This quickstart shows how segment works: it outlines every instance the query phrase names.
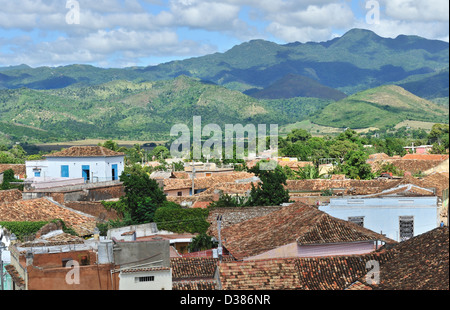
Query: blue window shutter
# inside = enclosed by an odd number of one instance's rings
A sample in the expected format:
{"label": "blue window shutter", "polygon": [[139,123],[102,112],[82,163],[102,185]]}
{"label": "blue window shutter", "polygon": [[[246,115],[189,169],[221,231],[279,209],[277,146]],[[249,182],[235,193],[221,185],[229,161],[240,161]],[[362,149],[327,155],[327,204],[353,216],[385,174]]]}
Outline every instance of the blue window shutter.
{"label": "blue window shutter", "polygon": [[67,165],[62,165],[61,168],[61,177],[63,177],[68,178],[69,176],[69,166]]}

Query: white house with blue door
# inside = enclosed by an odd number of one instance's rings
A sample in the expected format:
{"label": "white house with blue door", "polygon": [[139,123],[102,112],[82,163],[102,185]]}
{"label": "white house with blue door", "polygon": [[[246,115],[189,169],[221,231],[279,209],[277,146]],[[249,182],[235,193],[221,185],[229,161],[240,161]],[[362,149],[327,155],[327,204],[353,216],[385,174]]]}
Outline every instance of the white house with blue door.
{"label": "white house with blue door", "polygon": [[438,199],[433,189],[427,189],[416,186],[412,184],[404,184],[375,195],[358,196],[335,198],[330,198],[330,204],[319,206],[319,209],[334,217],[350,221],[376,232],[384,235],[389,238],[400,242],[429,231],[439,226],[439,212]]}
{"label": "white house with blue door", "polygon": [[76,146],[51,154],[45,156],[46,160],[30,161],[26,161],[26,167],[27,179],[35,179],[44,181],[53,180],[59,180],[82,179],[86,182],[92,183],[97,182],[111,181],[118,180],[124,169],[124,153],[116,152],[100,146]]}

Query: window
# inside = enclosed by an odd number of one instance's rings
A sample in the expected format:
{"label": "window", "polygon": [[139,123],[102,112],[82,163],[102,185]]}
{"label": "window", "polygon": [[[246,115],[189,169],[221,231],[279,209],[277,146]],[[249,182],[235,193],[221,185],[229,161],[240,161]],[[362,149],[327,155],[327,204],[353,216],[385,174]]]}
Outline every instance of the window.
{"label": "window", "polygon": [[64,178],[68,178],[69,176],[69,166],[67,165],[61,165],[61,177]]}
{"label": "window", "polygon": [[135,282],[150,282],[154,281],[154,276],[145,276],[143,277],[137,277],[135,278]]}
{"label": "window", "polygon": [[177,196],[182,196],[182,192],[180,190],[178,193],[177,191]]}
{"label": "window", "polygon": [[399,229],[400,233],[399,238],[400,236],[400,241],[404,241],[409,239],[413,237],[414,235],[414,220],[413,216],[400,216],[399,219]]}
{"label": "window", "polygon": [[35,171],[34,174],[35,177],[40,177],[41,176],[41,172],[39,171]]}
{"label": "window", "polygon": [[348,221],[356,224],[362,227],[364,227],[364,216],[355,216],[353,217],[348,217]]}
{"label": "window", "polygon": [[62,267],[68,267],[67,264],[67,263],[71,261],[71,258],[66,258],[62,259]]}

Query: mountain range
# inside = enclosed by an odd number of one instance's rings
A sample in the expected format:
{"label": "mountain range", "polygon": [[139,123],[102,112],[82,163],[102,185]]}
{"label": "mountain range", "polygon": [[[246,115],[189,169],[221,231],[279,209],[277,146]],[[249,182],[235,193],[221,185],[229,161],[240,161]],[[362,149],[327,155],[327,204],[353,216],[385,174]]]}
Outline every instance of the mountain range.
{"label": "mountain range", "polygon": [[381,37],[368,30],[353,29],[342,36],[326,42],[291,43],[282,45],[262,40],[254,40],[240,44],[225,52],[145,67],[113,68],[100,68],[89,65],[76,64],[65,66],[32,68],[26,65],[0,67],[0,140],[47,141],[82,138],[145,139],[166,139],[174,123],[191,124],[193,115],[201,115],[205,122],[222,125],[228,123],[276,123],[283,125],[308,119],[315,123],[328,126],[361,128],[391,125],[406,119],[434,122],[448,122],[449,72],[449,46],[447,42],[403,35],[393,39]]}

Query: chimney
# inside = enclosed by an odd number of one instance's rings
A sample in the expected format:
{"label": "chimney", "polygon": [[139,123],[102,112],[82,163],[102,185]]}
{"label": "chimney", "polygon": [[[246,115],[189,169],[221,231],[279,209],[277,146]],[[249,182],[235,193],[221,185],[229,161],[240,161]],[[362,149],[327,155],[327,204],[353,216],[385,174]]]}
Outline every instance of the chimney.
{"label": "chimney", "polygon": [[26,256],[26,266],[31,266],[33,265],[34,255],[32,251],[27,251]]}

